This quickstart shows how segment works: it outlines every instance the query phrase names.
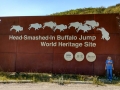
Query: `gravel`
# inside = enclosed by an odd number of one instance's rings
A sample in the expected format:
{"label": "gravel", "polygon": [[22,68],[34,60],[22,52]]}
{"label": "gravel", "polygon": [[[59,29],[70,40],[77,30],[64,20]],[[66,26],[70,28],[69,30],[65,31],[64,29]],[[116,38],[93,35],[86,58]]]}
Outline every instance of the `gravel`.
{"label": "gravel", "polygon": [[98,86],[100,85],[96,86],[98,85],[88,84],[71,84],[59,85],[56,83],[45,83],[41,82],[43,83],[8,83],[6,84],[0,83],[0,90],[120,90],[120,86],[113,85],[109,84],[107,84],[104,86]]}

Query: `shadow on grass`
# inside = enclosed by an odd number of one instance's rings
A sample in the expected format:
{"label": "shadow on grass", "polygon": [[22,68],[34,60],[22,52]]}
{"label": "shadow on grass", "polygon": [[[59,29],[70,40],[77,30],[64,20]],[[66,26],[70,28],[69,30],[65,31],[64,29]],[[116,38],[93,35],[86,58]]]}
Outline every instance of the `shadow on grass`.
{"label": "shadow on grass", "polygon": [[109,81],[106,76],[99,76],[98,81],[103,82],[105,84],[109,84],[120,85],[120,76],[114,76],[112,81]]}

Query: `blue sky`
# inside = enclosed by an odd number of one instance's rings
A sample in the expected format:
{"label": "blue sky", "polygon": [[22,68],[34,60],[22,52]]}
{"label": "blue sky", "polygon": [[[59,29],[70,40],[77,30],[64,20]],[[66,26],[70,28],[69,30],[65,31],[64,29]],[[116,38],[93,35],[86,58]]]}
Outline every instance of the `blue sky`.
{"label": "blue sky", "polygon": [[32,16],[41,15],[48,15],[53,13],[60,12],[72,9],[82,8],[93,7],[99,7],[103,6],[106,7],[118,4],[119,2],[120,4],[120,0],[0,0],[0,16],[30,16],[34,15]]}

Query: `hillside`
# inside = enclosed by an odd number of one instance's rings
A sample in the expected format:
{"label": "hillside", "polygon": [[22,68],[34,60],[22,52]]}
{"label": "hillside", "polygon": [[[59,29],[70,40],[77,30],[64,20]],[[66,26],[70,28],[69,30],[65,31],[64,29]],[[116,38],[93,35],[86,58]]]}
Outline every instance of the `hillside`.
{"label": "hillside", "polygon": [[94,8],[92,7],[86,8],[72,9],[67,11],[50,14],[53,15],[70,15],[83,14],[97,14],[110,13],[120,13],[120,3],[113,6],[110,6],[106,8],[104,7],[100,7]]}

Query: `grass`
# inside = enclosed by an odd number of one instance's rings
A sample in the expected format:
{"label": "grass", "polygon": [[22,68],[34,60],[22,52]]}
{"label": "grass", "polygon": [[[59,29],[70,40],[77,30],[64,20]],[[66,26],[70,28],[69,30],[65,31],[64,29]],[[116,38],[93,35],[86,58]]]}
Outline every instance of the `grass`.
{"label": "grass", "polygon": [[31,81],[36,83],[37,82],[53,82],[54,80],[58,80],[58,83],[61,84],[67,84],[71,82],[69,81],[76,81],[80,82],[78,81],[84,81],[82,82],[87,81],[91,81],[94,83],[92,84],[100,85],[111,84],[120,85],[120,77],[119,77],[111,82],[107,81],[106,82],[106,77],[104,76],[92,76],[88,75],[72,74],[56,74],[40,73],[20,73],[2,72],[1,70],[0,75],[0,81],[2,81],[6,82],[11,80],[15,80],[19,82],[21,80],[31,80]]}
{"label": "grass", "polygon": [[100,76],[99,78],[98,76],[97,83],[98,83],[102,85],[108,84],[119,85],[120,85],[120,76],[113,76],[113,80],[111,81],[110,81],[106,79],[108,77],[104,76]]}
{"label": "grass", "polygon": [[0,72],[0,80],[3,80],[1,81],[5,80],[9,81],[10,80],[18,80],[16,81],[23,80],[32,80],[34,82],[49,82],[50,78],[50,74],[42,73],[16,73],[4,72]]}

